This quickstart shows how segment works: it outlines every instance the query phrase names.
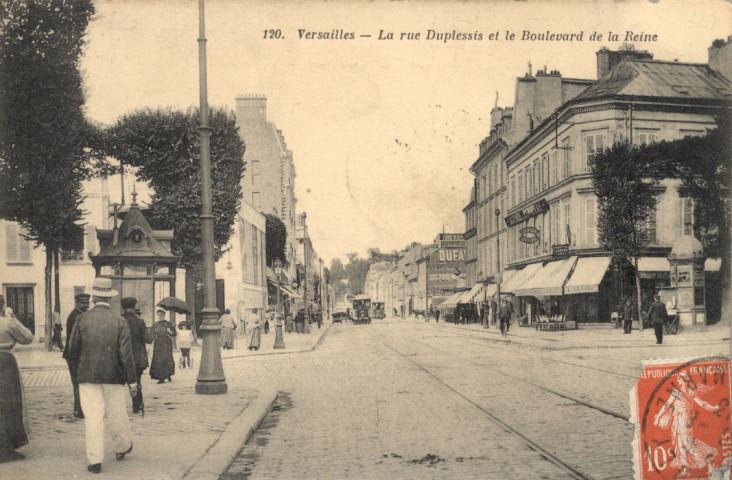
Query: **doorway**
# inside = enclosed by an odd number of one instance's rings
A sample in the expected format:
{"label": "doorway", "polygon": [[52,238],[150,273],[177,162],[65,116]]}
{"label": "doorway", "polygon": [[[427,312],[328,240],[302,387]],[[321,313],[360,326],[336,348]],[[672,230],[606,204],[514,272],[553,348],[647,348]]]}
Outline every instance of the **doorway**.
{"label": "doorway", "polygon": [[23,286],[21,287],[6,287],[7,305],[13,310],[14,314],[19,321],[35,335],[34,295],[32,286]]}

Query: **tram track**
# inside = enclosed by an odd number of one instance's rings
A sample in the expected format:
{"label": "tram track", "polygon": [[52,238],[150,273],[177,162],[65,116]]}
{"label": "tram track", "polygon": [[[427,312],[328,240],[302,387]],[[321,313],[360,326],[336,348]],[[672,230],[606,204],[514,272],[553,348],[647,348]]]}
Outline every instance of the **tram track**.
{"label": "tram track", "polygon": [[[468,358],[461,356],[457,356],[462,360],[483,368],[485,368],[509,378],[542,390],[559,397],[573,402],[585,407],[591,408],[605,414],[627,422],[630,418],[629,416],[594,404],[544,386],[505,372],[489,365],[485,363],[477,362],[472,357]],[[453,352],[438,348],[432,345],[424,343],[424,346],[431,349],[446,355],[456,356]],[[581,365],[574,364],[567,362],[562,362],[573,366],[582,367]],[[475,342],[470,343],[477,344]]]}
{"label": "tram track", "polygon": [[371,333],[366,334],[408,362],[415,368],[421,371],[437,383],[473,406],[494,423],[498,425],[510,434],[516,437],[526,444],[531,449],[541,454],[545,459],[553,464],[567,473],[573,478],[580,480],[595,480],[593,477],[561,459],[556,455],[533,440],[486,408],[456,389],[441,378],[413,359],[401,352],[391,345]]}

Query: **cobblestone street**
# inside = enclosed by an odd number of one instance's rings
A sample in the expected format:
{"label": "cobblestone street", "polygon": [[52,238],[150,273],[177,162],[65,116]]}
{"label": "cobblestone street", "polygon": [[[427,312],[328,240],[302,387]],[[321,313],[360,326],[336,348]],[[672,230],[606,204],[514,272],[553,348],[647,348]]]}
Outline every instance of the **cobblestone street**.
{"label": "cobblestone street", "polygon": [[[632,425],[628,423],[630,390],[641,372],[641,359],[660,355],[652,347],[592,344],[583,349],[543,348],[543,337],[533,344],[498,340],[493,333],[451,325],[383,321],[366,326],[334,325],[322,345],[270,378],[270,386],[282,391],[280,408],[244,448],[223,479],[255,478],[573,478],[618,479],[632,478]],[[710,341],[688,347],[689,337],[661,351],[664,357],[726,353],[729,341]]]}

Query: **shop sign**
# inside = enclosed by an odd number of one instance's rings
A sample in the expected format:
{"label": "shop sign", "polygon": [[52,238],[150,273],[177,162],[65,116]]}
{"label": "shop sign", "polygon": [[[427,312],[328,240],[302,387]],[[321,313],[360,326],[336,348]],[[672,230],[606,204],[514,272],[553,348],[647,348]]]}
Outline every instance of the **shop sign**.
{"label": "shop sign", "polygon": [[440,249],[439,252],[439,262],[465,262],[465,250],[459,249]]}
{"label": "shop sign", "polygon": [[553,245],[552,246],[552,256],[555,257],[565,257],[569,255],[569,244],[555,244]]}
{"label": "shop sign", "polygon": [[539,242],[539,237],[540,231],[533,227],[525,227],[519,230],[520,236],[519,240],[524,243],[531,244]]}
{"label": "shop sign", "polygon": [[544,213],[548,212],[550,208],[548,203],[545,199],[541,199],[530,206],[506,217],[505,222],[508,227],[511,227],[520,224],[526,220]]}

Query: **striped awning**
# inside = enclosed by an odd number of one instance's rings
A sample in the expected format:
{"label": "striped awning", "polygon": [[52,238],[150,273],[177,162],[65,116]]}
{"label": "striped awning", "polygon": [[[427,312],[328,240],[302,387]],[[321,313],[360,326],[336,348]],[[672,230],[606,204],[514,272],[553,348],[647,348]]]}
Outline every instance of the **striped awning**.
{"label": "striped awning", "polygon": [[577,260],[577,256],[573,256],[566,259],[547,263],[543,268],[514,292],[518,296],[532,296],[536,297],[557,296],[563,295],[563,287]]}

